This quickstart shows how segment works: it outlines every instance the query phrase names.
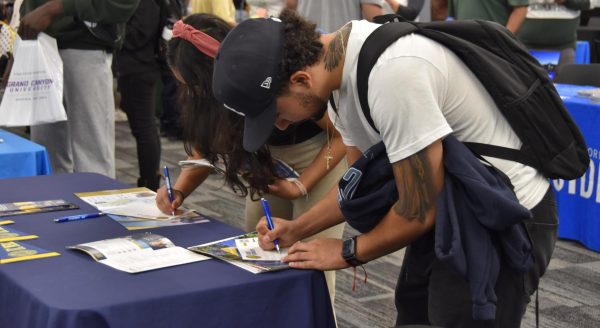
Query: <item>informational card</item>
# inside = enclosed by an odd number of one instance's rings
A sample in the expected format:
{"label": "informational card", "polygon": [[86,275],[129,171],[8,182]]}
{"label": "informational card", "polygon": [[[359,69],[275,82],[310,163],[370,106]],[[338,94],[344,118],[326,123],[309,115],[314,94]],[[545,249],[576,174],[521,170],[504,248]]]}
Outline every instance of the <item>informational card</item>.
{"label": "informational card", "polygon": [[263,250],[258,243],[258,238],[254,237],[250,238],[235,239],[236,246],[243,260],[252,261],[281,261],[283,257],[287,256],[287,249],[282,249],[280,253],[274,250],[272,251]]}

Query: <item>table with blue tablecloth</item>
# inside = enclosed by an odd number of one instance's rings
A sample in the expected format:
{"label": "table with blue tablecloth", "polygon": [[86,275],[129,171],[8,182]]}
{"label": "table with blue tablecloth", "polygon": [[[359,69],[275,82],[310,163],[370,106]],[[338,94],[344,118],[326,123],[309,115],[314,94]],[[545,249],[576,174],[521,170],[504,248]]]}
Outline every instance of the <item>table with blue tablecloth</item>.
{"label": "table with blue tablecloth", "polygon": [[578,241],[593,250],[600,251],[600,103],[594,102],[588,98],[577,96],[577,90],[598,89],[594,87],[556,84],[557,89],[573,118],[578,125],[586,141],[591,161],[588,171],[582,178],[570,181],[554,180],[553,185],[556,191],[559,213],[559,237]]}
{"label": "table with blue tablecloth", "polygon": [[51,167],[47,152],[44,147],[7,131],[0,129],[0,178],[21,177],[26,176],[47,175],[52,173]]}
{"label": "table with blue tablecloth", "polygon": [[[60,256],[0,265],[0,327],[56,328],[96,327],[336,327],[323,272],[309,270],[288,270],[259,274],[253,274],[222,261],[215,259],[136,274],[129,274],[95,262],[88,254],[64,248],[70,245],[129,235],[129,231],[105,215],[99,218],[56,224],[52,219],[60,216],[94,212],[93,208],[76,197],[73,193],[123,188],[128,186],[103,176],[89,173],[76,173],[2,180],[0,184],[0,203],[29,200],[64,199],[80,206],[79,210],[33,214],[12,217],[12,228],[38,235],[38,239],[25,241],[32,245],[61,253]],[[165,236],[179,246],[186,247],[240,234],[240,230],[221,223],[215,220],[205,223],[154,229],[149,231]]]}

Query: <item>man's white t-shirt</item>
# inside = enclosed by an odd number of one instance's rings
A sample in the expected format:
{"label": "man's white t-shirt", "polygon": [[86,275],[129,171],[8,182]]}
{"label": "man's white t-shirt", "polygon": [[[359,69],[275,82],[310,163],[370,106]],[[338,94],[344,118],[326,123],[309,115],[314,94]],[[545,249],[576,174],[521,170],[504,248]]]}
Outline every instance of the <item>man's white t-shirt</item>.
{"label": "man's white t-shirt", "polygon": [[[346,51],[341,88],[333,94],[339,113],[329,110],[330,117],[339,131],[346,145],[355,146],[363,152],[383,139],[391,163],[407,158],[449,134],[453,134],[458,140],[483,143],[519,149],[521,142],[481,83],[454,53],[440,44],[420,35],[411,34],[401,38],[385,50],[376,63],[369,77],[368,100],[373,120],[380,134],[374,131],[364,117],[359,101],[356,83],[356,69],[360,48],[370,33],[380,25],[362,21],[353,21]],[[535,169],[516,162],[487,157],[486,159],[510,178],[520,203],[528,209],[533,208],[543,197],[549,186],[548,180]]]}

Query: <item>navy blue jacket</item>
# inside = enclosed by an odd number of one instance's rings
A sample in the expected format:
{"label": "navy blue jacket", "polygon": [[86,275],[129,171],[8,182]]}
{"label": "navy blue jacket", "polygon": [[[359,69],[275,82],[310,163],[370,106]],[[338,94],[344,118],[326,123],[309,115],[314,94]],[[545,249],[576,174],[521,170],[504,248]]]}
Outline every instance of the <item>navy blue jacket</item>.
{"label": "navy blue jacket", "polygon": [[526,272],[533,262],[532,247],[523,221],[532,217],[532,213],[519,203],[514,193],[493,167],[484,164],[463,144],[453,137],[446,137],[444,143],[445,184],[437,202],[435,237],[435,252],[438,259],[451,267],[468,281],[473,304],[473,320],[490,320],[495,318],[497,300],[494,290],[500,267],[500,254],[504,254],[501,259],[512,268],[522,273]]}
{"label": "navy blue jacket", "polygon": [[[522,206],[511,189],[502,179],[493,167],[483,164],[467,147],[452,136],[448,136],[443,140],[445,175],[445,185],[437,201],[435,236],[435,252],[438,259],[452,268],[468,281],[473,303],[473,318],[480,320],[495,318],[496,296],[494,290],[500,267],[500,253],[505,264],[524,273],[533,262],[531,243],[524,226],[523,221],[531,217],[531,212]],[[342,212],[347,222],[353,227],[361,232],[366,232],[374,228],[398,198],[391,166],[382,142],[372,147],[348,170],[339,182],[338,201]]]}

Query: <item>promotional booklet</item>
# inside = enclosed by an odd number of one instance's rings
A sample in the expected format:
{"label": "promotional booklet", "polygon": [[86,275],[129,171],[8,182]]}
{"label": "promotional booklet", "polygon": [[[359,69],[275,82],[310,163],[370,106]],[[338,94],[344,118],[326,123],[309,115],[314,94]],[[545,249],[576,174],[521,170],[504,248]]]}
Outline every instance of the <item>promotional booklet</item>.
{"label": "promotional booklet", "polygon": [[210,259],[205,256],[189,251],[184,248],[176,246],[167,238],[156,234],[148,233],[141,233],[134,235],[118,238],[109,239],[69,246],[67,248],[85,252],[98,262],[128,273],[136,273],[184,264]]}
{"label": "promotional booklet", "polygon": [[21,242],[11,241],[6,242],[0,242],[0,264],[4,264],[9,263],[43,258],[56,256],[60,255],[59,253],[46,250],[46,249],[41,248]]}
{"label": "promotional booklet", "polygon": [[55,200],[31,201],[4,203],[0,204],[0,217],[2,217],[41,212],[60,211],[72,209],[76,209],[79,207],[77,205],[69,203],[67,201],[60,199]]}
{"label": "promotional booklet", "polygon": [[214,257],[222,260],[255,274],[260,273],[288,269],[288,264],[281,261],[283,257],[287,256],[287,249],[281,249],[281,255],[276,251],[265,251],[259,247],[256,232],[250,233],[232,237],[205,244],[188,247],[189,250]]}
{"label": "promotional booklet", "polygon": [[107,214],[113,219],[129,230],[135,230],[177,225],[181,225],[208,222],[208,217],[202,215],[192,210],[182,207],[178,208],[174,216],[166,214],[160,211],[156,205],[156,193],[146,188],[127,188],[129,189],[107,190],[92,192],[78,193],[74,194],[87,203],[95,207],[100,211]]}

